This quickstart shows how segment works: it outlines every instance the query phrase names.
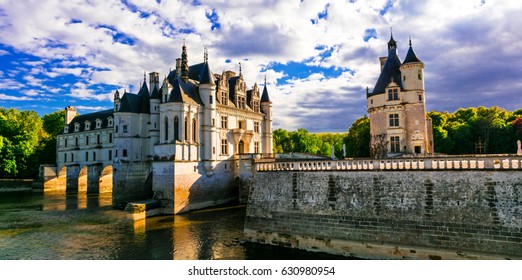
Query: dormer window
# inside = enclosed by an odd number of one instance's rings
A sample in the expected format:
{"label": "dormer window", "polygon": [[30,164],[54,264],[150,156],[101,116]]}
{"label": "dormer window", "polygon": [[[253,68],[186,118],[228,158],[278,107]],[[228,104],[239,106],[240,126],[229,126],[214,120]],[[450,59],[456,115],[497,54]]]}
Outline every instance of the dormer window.
{"label": "dormer window", "polygon": [[100,119],[96,119],[96,129],[102,128],[101,127],[102,125],[102,121]]}
{"label": "dormer window", "polygon": [[113,119],[114,118],[110,117],[108,119],[108,126],[111,127],[113,126]]}
{"label": "dormer window", "polygon": [[74,126],[74,131],[77,132],[78,132],[80,127],[79,123],[75,123]]}
{"label": "dormer window", "polygon": [[90,124],[92,124],[88,121],[86,121],[85,124],[85,130],[90,130]]}
{"label": "dormer window", "polygon": [[393,100],[399,100],[398,93],[398,89],[396,88],[391,88],[387,90],[388,94],[388,101]]}
{"label": "dormer window", "polygon": [[64,129],[64,133],[68,133],[68,126],[65,126]]}

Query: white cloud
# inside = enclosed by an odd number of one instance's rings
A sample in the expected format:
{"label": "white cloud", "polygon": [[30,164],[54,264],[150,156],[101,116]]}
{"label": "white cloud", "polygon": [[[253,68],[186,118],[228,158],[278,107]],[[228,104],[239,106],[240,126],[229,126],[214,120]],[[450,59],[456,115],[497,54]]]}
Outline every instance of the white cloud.
{"label": "white cloud", "polygon": [[[213,0],[194,6],[182,1],[128,1],[144,13],[130,11],[122,2],[114,0],[81,2],[52,0],[32,2],[3,0],[0,22],[0,43],[42,59],[22,62],[24,68],[4,70],[4,77],[0,82],[0,89],[23,89],[29,92],[45,91],[82,100],[110,101],[113,94],[95,91],[97,83],[125,88],[142,83],[143,72],[158,71],[162,78],[174,64],[184,39],[189,47],[189,63],[197,63],[203,61],[203,47],[209,48],[209,61],[215,73],[228,69],[237,71],[241,60],[243,74],[250,88],[255,82],[262,84],[266,73],[274,109],[274,121],[284,128],[343,129],[366,111],[364,88],[372,89],[379,74],[378,56],[386,56],[390,25],[399,44],[400,58],[404,58],[408,45],[408,35],[412,36],[415,50],[426,66],[426,81],[428,108],[451,110],[472,104],[497,105],[512,108],[522,105],[521,86],[522,75],[518,69],[522,61],[519,51],[522,47],[522,4],[517,1],[466,0],[462,1],[438,0],[419,1],[409,0],[396,0],[383,17],[380,13],[389,0],[336,1],[235,1]],[[270,63],[285,64],[291,61],[327,68],[351,69],[336,78],[316,74],[280,82],[290,73],[271,69],[260,73]],[[77,77],[79,82],[66,92],[48,86],[50,82],[67,74]],[[220,27],[212,31],[212,24],[206,15],[216,13]],[[375,30],[375,38],[364,41],[367,30]],[[332,50],[329,57],[318,57],[324,50]],[[22,72],[26,81],[15,79]],[[28,9],[40,11],[27,16]],[[326,10],[326,18],[318,18]]]}
{"label": "white cloud", "polygon": [[33,98],[29,97],[22,96],[22,97],[8,95],[1,93],[0,94],[0,101],[27,101],[34,100]]}

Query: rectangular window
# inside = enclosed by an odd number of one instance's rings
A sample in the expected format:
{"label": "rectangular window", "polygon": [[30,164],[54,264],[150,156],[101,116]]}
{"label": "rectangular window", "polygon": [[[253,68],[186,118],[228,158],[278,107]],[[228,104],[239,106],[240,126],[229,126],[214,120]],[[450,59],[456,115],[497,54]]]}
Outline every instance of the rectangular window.
{"label": "rectangular window", "polygon": [[115,127],[115,133],[118,133],[118,129],[119,127],[117,124]]}
{"label": "rectangular window", "polygon": [[123,149],[122,153],[122,157],[127,157],[127,149]]}
{"label": "rectangular window", "polygon": [[89,157],[88,152],[85,152],[85,161],[89,161]]}
{"label": "rectangular window", "polygon": [[418,96],[418,100],[421,101],[422,101],[422,96],[420,93]]}
{"label": "rectangular window", "polygon": [[400,151],[400,141],[399,136],[391,136],[390,139],[390,145],[391,143],[390,152],[393,153],[399,153]]}
{"label": "rectangular window", "polygon": [[67,155],[68,154],[64,153],[64,162],[67,162]]}
{"label": "rectangular window", "polygon": [[66,137],[64,140],[64,147],[67,147],[68,143],[68,139]]}
{"label": "rectangular window", "polygon": [[71,161],[74,161],[74,155],[75,154],[71,153]]}
{"label": "rectangular window", "polygon": [[226,139],[222,139],[221,142],[221,154],[224,155],[228,155],[228,143]]}
{"label": "rectangular window", "polygon": [[75,146],[78,146],[78,137],[76,137],[75,140]]}
{"label": "rectangular window", "polygon": [[260,153],[260,147],[259,142],[254,142],[254,149],[255,153]]}
{"label": "rectangular window", "polygon": [[112,137],[113,136],[112,133],[109,133],[109,143],[112,143],[113,140]]}
{"label": "rectangular window", "polygon": [[392,127],[399,127],[399,115],[397,114],[390,114],[389,117],[389,126]]}
{"label": "rectangular window", "polygon": [[111,161],[112,159],[112,150],[109,150],[108,153],[108,160]]}
{"label": "rectangular window", "polygon": [[398,89],[388,89],[388,98],[389,102],[391,100],[399,100],[398,93]]}
{"label": "rectangular window", "polygon": [[93,161],[96,161],[96,152],[93,152]]}
{"label": "rectangular window", "polygon": [[246,124],[244,120],[242,121],[238,121],[238,128],[241,129],[246,129]]}
{"label": "rectangular window", "polygon": [[260,129],[259,122],[255,121],[254,122],[254,132],[259,133],[260,131]]}
{"label": "rectangular window", "polygon": [[221,104],[226,105],[228,105],[228,101],[227,103],[228,99],[227,94],[226,92],[222,92],[221,95]]}
{"label": "rectangular window", "polygon": [[89,136],[86,136],[85,141],[85,145],[89,145]]}
{"label": "rectangular window", "polygon": [[228,129],[228,117],[226,116],[221,116],[221,127],[226,129],[227,127]]}
{"label": "rectangular window", "polygon": [[118,151],[119,150],[115,149],[115,156],[117,159],[118,155]]}
{"label": "rectangular window", "polygon": [[127,125],[123,125],[123,133],[127,133],[128,131],[128,126]]}
{"label": "rectangular window", "polygon": [[102,136],[98,135],[97,136],[97,144],[100,144],[101,142],[101,138],[100,137]]}

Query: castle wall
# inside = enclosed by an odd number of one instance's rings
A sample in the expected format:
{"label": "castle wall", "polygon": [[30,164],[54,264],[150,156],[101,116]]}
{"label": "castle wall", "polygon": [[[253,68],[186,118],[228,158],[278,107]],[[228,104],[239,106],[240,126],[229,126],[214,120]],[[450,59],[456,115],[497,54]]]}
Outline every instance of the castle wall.
{"label": "castle wall", "polygon": [[198,209],[214,206],[238,200],[238,189],[234,182],[234,161],[222,161],[216,164],[213,174],[207,177],[204,166],[204,162],[188,162],[174,161],[169,159],[153,161],[154,198],[160,200],[165,214],[176,214]]}
{"label": "castle wall", "polygon": [[444,159],[425,161],[385,161],[379,162],[363,161],[343,162],[338,165],[334,162],[283,163],[265,164],[254,176],[247,209],[245,234],[250,241],[365,258],[468,259],[522,258],[522,162],[519,158],[509,159],[449,160]]}

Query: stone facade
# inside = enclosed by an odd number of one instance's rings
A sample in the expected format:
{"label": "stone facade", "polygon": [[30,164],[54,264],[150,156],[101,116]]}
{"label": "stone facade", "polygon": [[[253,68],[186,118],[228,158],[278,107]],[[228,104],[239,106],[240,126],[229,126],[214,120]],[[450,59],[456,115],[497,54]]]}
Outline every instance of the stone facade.
{"label": "stone facade", "polygon": [[[238,187],[236,183],[239,172],[235,156],[242,154],[272,154],[272,110],[267,88],[260,89],[257,84],[248,89],[241,72],[225,71],[220,74],[212,74],[205,52],[205,62],[189,66],[187,48],[183,45],[181,57],[176,62],[176,66],[160,83],[159,72],[149,73],[149,84],[144,80],[138,94],[126,92],[121,95],[117,90],[114,95],[114,109],[85,115],[77,116],[74,107],[67,107],[67,121],[64,131],[58,136],[57,169],[67,167],[67,181],[78,181],[77,169],[90,168],[94,165],[113,168],[112,178],[113,202],[115,206],[123,207],[129,201],[153,196],[160,201],[166,213],[177,213],[219,204],[238,199]],[[102,125],[96,128],[87,126],[87,121],[102,119]],[[102,142],[85,144],[86,136]],[[98,181],[94,174],[88,182]],[[79,141],[74,147],[70,146],[71,141]]]}
{"label": "stone facade", "polygon": [[433,153],[433,137],[431,120],[426,114],[424,78],[424,63],[418,58],[413,50],[411,43],[405,60],[401,62],[397,53],[397,45],[392,36],[388,44],[388,57],[380,57],[381,73],[372,92],[367,91],[367,106],[370,119],[371,149],[373,156],[378,157],[390,156],[396,154],[407,154],[424,155]]}
{"label": "stone facade", "polygon": [[404,160],[385,160],[381,162],[331,162],[266,163],[256,168],[247,208],[245,234],[249,240],[269,244],[366,258],[461,259],[475,259],[522,258],[522,189],[521,158],[469,158],[424,160],[410,160],[406,169]]}

